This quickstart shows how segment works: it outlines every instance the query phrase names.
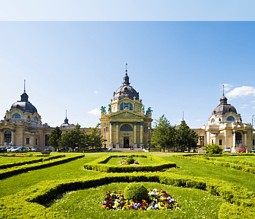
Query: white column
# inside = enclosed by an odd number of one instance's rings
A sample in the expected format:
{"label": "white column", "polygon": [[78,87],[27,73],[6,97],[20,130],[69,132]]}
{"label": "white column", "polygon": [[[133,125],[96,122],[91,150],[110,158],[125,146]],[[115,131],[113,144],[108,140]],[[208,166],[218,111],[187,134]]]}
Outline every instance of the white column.
{"label": "white column", "polygon": [[228,147],[227,142],[227,131],[224,132],[225,137],[224,135],[225,139],[225,147]]}
{"label": "white column", "polygon": [[244,131],[244,146],[247,147],[247,131]]}
{"label": "white column", "polygon": [[14,134],[14,130],[12,130],[11,133],[11,144],[14,145],[15,143]]}
{"label": "white column", "polygon": [[134,124],[134,130],[133,128],[134,132],[134,146],[136,149],[137,145],[137,138],[136,140],[137,136],[137,133],[136,135],[137,130],[137,126],[135,121]]}
{"label": "white column", "polygon": [[232,152],[236,152],[236,132],[234,129],[232,132],[232,138],[233,136],[232,143]]}
{"label": "white column", "polygon": [[119,148],[119,124],[117,121],[116,126],[116,148]]}
{"label": "white column", "polygon": [[143,147],[143,123],[140,123],[140,147]]}
{"label": "white column", "polygon": [[110,121],[109,133],[110,137],[109,135],[109,141],[110,145],[109,145],[111,149],[113,145],[112,142],[112,124]]}

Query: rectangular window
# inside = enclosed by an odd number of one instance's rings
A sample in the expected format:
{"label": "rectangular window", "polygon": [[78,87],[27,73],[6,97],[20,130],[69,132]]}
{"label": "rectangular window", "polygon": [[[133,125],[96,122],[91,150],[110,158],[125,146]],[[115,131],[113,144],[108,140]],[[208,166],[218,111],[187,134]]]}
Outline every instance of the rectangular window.
{"label": "rectangular window", "polygon": [[199,137],[200,141],[200,146],[204,146],[204,136],[201,136]]}
{"label": "rectangular window", "polygon": [[222,145],[222,139],[219,139],[219,145]]}
{"label": "rectangular window", "polygon": [[38,139],[36,139],[35,144],[38,145]]}
{"label": "rectangular window", "polygon": [[26,138],[26,144],[29,145],[30,143],[30,138]]}

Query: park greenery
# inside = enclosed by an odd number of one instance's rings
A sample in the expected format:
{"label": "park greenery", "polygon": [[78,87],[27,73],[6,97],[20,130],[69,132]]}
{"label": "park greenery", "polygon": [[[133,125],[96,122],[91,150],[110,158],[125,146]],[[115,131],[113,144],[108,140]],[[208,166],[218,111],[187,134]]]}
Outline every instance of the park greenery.
{"label": "park greenery", "polygon": [[187,150],[187,151],[191,151],[193,149],[195,150],[197,146],[198,136],[195,132],[195,131],[189,128],[189,127],[184,120],[182,120],[180,125],[176,126],[172,126],[168,120],[163,114],[159,119],[160,120],[156,120],[155,128],[153,129],[152,136],[152,145],[153,145],[163,151],[179,151],[183,152]]}
{"label": "park greenery", "polygon": [[77,124],[74,129],[61,131],[59,127],[57,127],[51,131],[51,133],[49,139],[49,145],[54,147],[55,149],[63,151],[69,151],[70,149],[73,151],[81,151],[85,150],[89,148],[101,148],[102,144],[102,140],[99,127],[100,124],[97,124],[97,126],[93,128],[92,128],[90,133],[87,133],[79,127],[81,126]]}
{"label": "park greenery", "polygon": [[[2,159],[3,171],[10,171],[14,168],[22,168],[24,171],[5,176],[0,182],[0,196],[0,218],[84,218],[84,214],[88,218],[205,218],[254,218],[255,214],[255,172],[247,172],[242,169],[234,168],[230,165],[221,165],[221,163],[237,164],[241,167],[255,168],[255,158],[253,154],[218,155],[218,157],[191,153],[168,153],[152,152],[148,153],[142,152],[134,154],[133,152],[127,153],[67,153],[53,152],[49,155],[43,155],[44,162],[38,161],[40,153],[32,152],[26,156],[19,154],[12,156],[0,155],[0,159]],[[126,189],[133,182],[139,182],[147,188],[163,189],[174,197],[178,204],[178,208],[173,210],[144,211],[136,210],[109,211],[101,207],[99,203],[103,200],[107,191],[119,191],[124,194]],[[133,167],[133,165],[121,165],[117,162],[110,163],[114,159],[131,156],[135,159],[142,157],[143,161],[134,167],[154,166],[150,161],[176,164],[176,167],[164,168],[155,172],[144,170],[135,169],[131,172],[114,172],[120,167]],[[86,170],[85,165],[105,167],[109,166],[116,167],[110,172],[106,172],[99,169]],[[11,165],[11,162],[19,165],[3,166],[6,164]],[[24,163],[30,161],[37,161],[34,163]],[[12,161],[8,161],[10,157]]]}
{"label": "park greenery", "polygon": [[223,150],[218,144],[208,144],[205,146],[205,150],[208,155],[218,154],[222,154]]}

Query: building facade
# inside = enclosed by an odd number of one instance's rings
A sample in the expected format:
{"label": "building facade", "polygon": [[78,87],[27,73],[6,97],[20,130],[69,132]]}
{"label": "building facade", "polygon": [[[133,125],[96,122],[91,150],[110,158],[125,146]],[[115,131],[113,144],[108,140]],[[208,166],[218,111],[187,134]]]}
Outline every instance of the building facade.
{"label": "building facade", "polygon": [[150,144],[151,140],[151,133],[152,111],[150,107],[145,112],[144,107],[142,101],[139,97],[139,93],[130,85],[129,78],[128,74],[126,70],[122,85],[113,93],[113,97],[111,100],[106,111],[106,107],[101,107],[101,116],[100,120],[101,124],[101,133],[103,140],[103,146],[106,148],[142,148]]}
{"label": "building facade", "polygon": [[7,110],[4,119],[0,121],[0,145],[29,146],[43,147],[48,145],[48,140],[51,129],[47,124],[42,124],[41,117],[36,108],[31,102],[28,101],[29,97],[24,88],[24,92],[21,96],[21,100],[12,104],[10,110]]}
{"label": "building facade", "polygon": [[223,149],[227,148],[231,148],[231,151],[234,152],[238,151],[239,148],[244,148],[249,151],[254,145],[254,138],[253,129],[251,124],[243,123],[242,119],[240,114],[238,114],[236,108],[232,105],[228,103],[223,90],[223,95],[220,99],[220,102],[213,111],[209,118],[207,123],[204,127],[200,129],[195,129],[199,137],[198,142],[198,146],[203,146],[209,144],[217,144],[223,148]]}

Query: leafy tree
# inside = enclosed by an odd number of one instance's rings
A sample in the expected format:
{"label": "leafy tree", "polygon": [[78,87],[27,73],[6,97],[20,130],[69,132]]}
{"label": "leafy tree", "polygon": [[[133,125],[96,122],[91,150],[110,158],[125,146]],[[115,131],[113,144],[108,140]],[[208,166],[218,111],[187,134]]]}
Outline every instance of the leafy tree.
{"label": "leafy tree", "polygon": [[88,145],[96,148],[101,148],[102,146],[102,138],[100,128],[99,129],[100,123],[98,123],[95,128],[93,128],[89,136],[88,137]]}
{"label": "leafy tree", "polygon": [[57,127],[51,131],[49,139],[49,145],[53,146],[54,148],[58,148],[61,144],[61,138],[62,132],[59,127]]}
{"label": "leafy tree", "polygon": [[152,136],[152,144],[164,151],[169,148],[174,147],[175,141],[175,127],[171,126],[170,123],[164,115],[163,115],[158,119],[160,120],[156,120],[156,126],[153,131]]}
{"label": "leafy tree", "polygon": [[86,141],[86,134],[80,129],[80,125],[77,124],[75,128],[73,130],[67,131],[62,134],[61,141],[61,145],[64,147],[71,147],[73,149],[77,148],[76,147],[80,148],[80,146],[84,145]]}
{"label": "leafy tree", "polygon": [[189,127],[184,120],[182,120],[180,125],[177,127],[176,138],[176,142],[178,149],[180,149],[182,151],[188,150],[189,152],[191,149],[192,148],[196,148],[198,139],[198,136],[195,131],[189,128]]}
{"label": "leafy tree", "polygon": [[208,144],[205,148],[207,154],[211,155],[216,154],[222,154],[223,150],[219,145],[215,144]]}

